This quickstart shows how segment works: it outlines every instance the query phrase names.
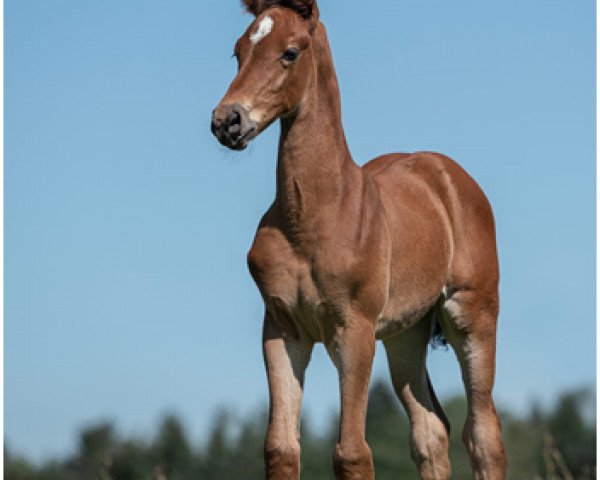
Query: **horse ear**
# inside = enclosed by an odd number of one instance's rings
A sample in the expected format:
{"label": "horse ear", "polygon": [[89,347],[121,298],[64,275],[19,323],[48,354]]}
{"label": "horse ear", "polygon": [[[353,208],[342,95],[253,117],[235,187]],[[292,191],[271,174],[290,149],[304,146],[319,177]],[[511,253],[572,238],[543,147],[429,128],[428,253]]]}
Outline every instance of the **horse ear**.
{"label": "horse ear", "polygon": [[249,12],[256,16],[260,15],[266,8],[273,6],[279,6],[293,10],[310,22],[311,30],[315,29],[319,19],[319,11],[316,0],[242,0],[242,3]]}
{"label": "horse ear", "polygon": [[296,12],[306,20],[310,22],[311,31],[315,29],[319,20],[319,11],[316,0],[263,0],[264,7],[273,6],[278,6],[291,9]]}
{"label": "horse ear", "polygon": [[266,4],[267,3],[273,4],[292,9],[302,16],[305,19],[311,19],[316,12],[318,16],[318,9],[316,6],[316,0],[266,0]]}
{"label": "horse ear", "polygon": [[311,34],[313,33],[317,26],[319,22],[319,9],[316,0],[297,0],[293,3],[302,4],[302,10],[296,10],[309,22]]}
{"label": "horse ear", "polygon": [[256,16],[260,15],[260,14],[265,8],[267,6],[265,0],[242,0],[242,4],[244,5],[248,12]]}

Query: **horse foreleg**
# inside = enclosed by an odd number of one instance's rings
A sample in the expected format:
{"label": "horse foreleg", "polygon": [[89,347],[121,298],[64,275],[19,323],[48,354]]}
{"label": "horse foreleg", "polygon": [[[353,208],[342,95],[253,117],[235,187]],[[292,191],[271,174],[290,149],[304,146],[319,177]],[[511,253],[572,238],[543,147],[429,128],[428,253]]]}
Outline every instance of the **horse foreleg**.
{"label": "horse foreleg", "polygon": [[338,328],[333,337],[327,344],[328,351],[338,371],[340,384],[341,404],[340,422],[338,438],[333,457],[335,477],[339,480],[374,480],[374,471],[371,451],[365,440],[365,428],[369,381],[375,348],[374,326],[368,320],[361,318],[354,318]]}
{"label": "horse foreleg", "polygon": [[270,313],[266,313],[263,332],[263,350],[269,385],[270,399],[269,420],[264,449],[267,480],[292,480],[299,479],[300,473],[300,415],[304,373],[310,359],[313,343],[307,339],[295,339],[286,334]]}

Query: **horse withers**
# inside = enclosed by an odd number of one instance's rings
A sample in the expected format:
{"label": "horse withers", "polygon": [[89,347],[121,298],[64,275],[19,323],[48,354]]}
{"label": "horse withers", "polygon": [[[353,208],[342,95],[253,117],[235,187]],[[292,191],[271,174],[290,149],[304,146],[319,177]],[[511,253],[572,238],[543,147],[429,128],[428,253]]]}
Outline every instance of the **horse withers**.
{"label": "horse withers", "polygon": [[372,455],[365,439],[365,418],[370,376],[377,338],[384,343],[395,391],[409,415],[411,455],[422,479],[450,479],[451,472],[448,454],[448,423],[430,384],[426,368],[426,353],[434,322],[438,323],[460,362],[469,408],[462,435],[477,479],[505,479],[506,458],[492,396],[494,375],[499,276],[493,216],[488,201],[474,180],[452,160],[438,153],[390,154],[379,157],[360,167],[352,160],[342,127],[339,89],[326,34],[315,0],[243,0],[246,7],[256,18],[234,45],[239,71],[212,116],[212,131],[223,145],[240,151],[275,120],[280,119],[281,133],[278,151],[275,200],[261,220],[248,256],[249,269],[265,302],[263,348],[270,393],[270,413],[265,445],[266,478],[271,479],[298,479],[300,474],[299,424],[304,374],[315,342],[323,342],[339,374],[341,405],[339,433],[332,460],[337,479],[374,479]]}

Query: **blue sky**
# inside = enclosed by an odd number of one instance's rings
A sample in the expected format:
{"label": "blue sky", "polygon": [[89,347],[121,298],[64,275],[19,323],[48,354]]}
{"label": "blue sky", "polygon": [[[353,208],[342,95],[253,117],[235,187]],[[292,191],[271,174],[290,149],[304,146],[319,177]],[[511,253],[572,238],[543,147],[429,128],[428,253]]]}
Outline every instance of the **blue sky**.
{"label": "blue sky", "polygon": [[[217,405],[227,405],[244,416],[265,403],[267,392],[260,347],[262,304],[246,269],[245,257],[259,219],[273,198],[278,125],[274,125],[241,154],[225,151],[208,132],[210,115],[236,71],[232,45],[251,20],[234,0],[141,0],[96,2],[89,0],[5,0],[5,436],[11,448],[40,460],[72,450],[79,427],[102,419],[114,420],[124,433],[150,433],[163,412],[178,412],[189,425],[191,438],[201,441]],[[502,277],[496,395],[497,403],[524,412],[534,398],[548,405],[563,388],[595,383],[595,4],[592,0],[396,1],[369,2],[321,0],[320,9],[329,33],[340,82],[347,138],[359,165],[382,152],[436,150],[451,155],[467,169],[488,194],[496,214]],[[321,347],[316,349],[307,376],[305,410],[317,428],[326,424],[337,405],[337,376]],[[441,398],[461,391],[460,375],[452,352],[439,349],[430,354],[430,371]],[[373,378],[387,377],[384,353],[378,349]]]}

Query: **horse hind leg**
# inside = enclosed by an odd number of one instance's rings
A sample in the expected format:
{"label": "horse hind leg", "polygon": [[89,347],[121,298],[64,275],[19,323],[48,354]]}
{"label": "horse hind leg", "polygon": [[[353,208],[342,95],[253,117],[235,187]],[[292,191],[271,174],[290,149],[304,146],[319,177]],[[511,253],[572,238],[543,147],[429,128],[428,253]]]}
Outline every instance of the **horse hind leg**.
{"label": "horse hind leg", "polygon": [[499,420],[492,397],[495,369],[496,329],[497,325],[498,303],[497,292],[488,292],[472,290],[462,290],[454,293],[446,299],[442,308],[442,327],[446,338],[455,351],[460,364],[467,398],[467,417],[463,430],[463,441],[468,451],[475,480],[502,480],[506,478],[506,455],[501,436]]}
{"label": "horse hind leg", "polygon": [[426,368],[426,358],[428,343],[430,338],[432,316],[430,314],[411,328],[384,341],[390,371],[394,388],[409,417],[411,429],[410,438],[411,456],[417,467],[421,480],[441,480],[450,478],[451,470],[448,454],[448,444],[449,424],[433,391]]}

